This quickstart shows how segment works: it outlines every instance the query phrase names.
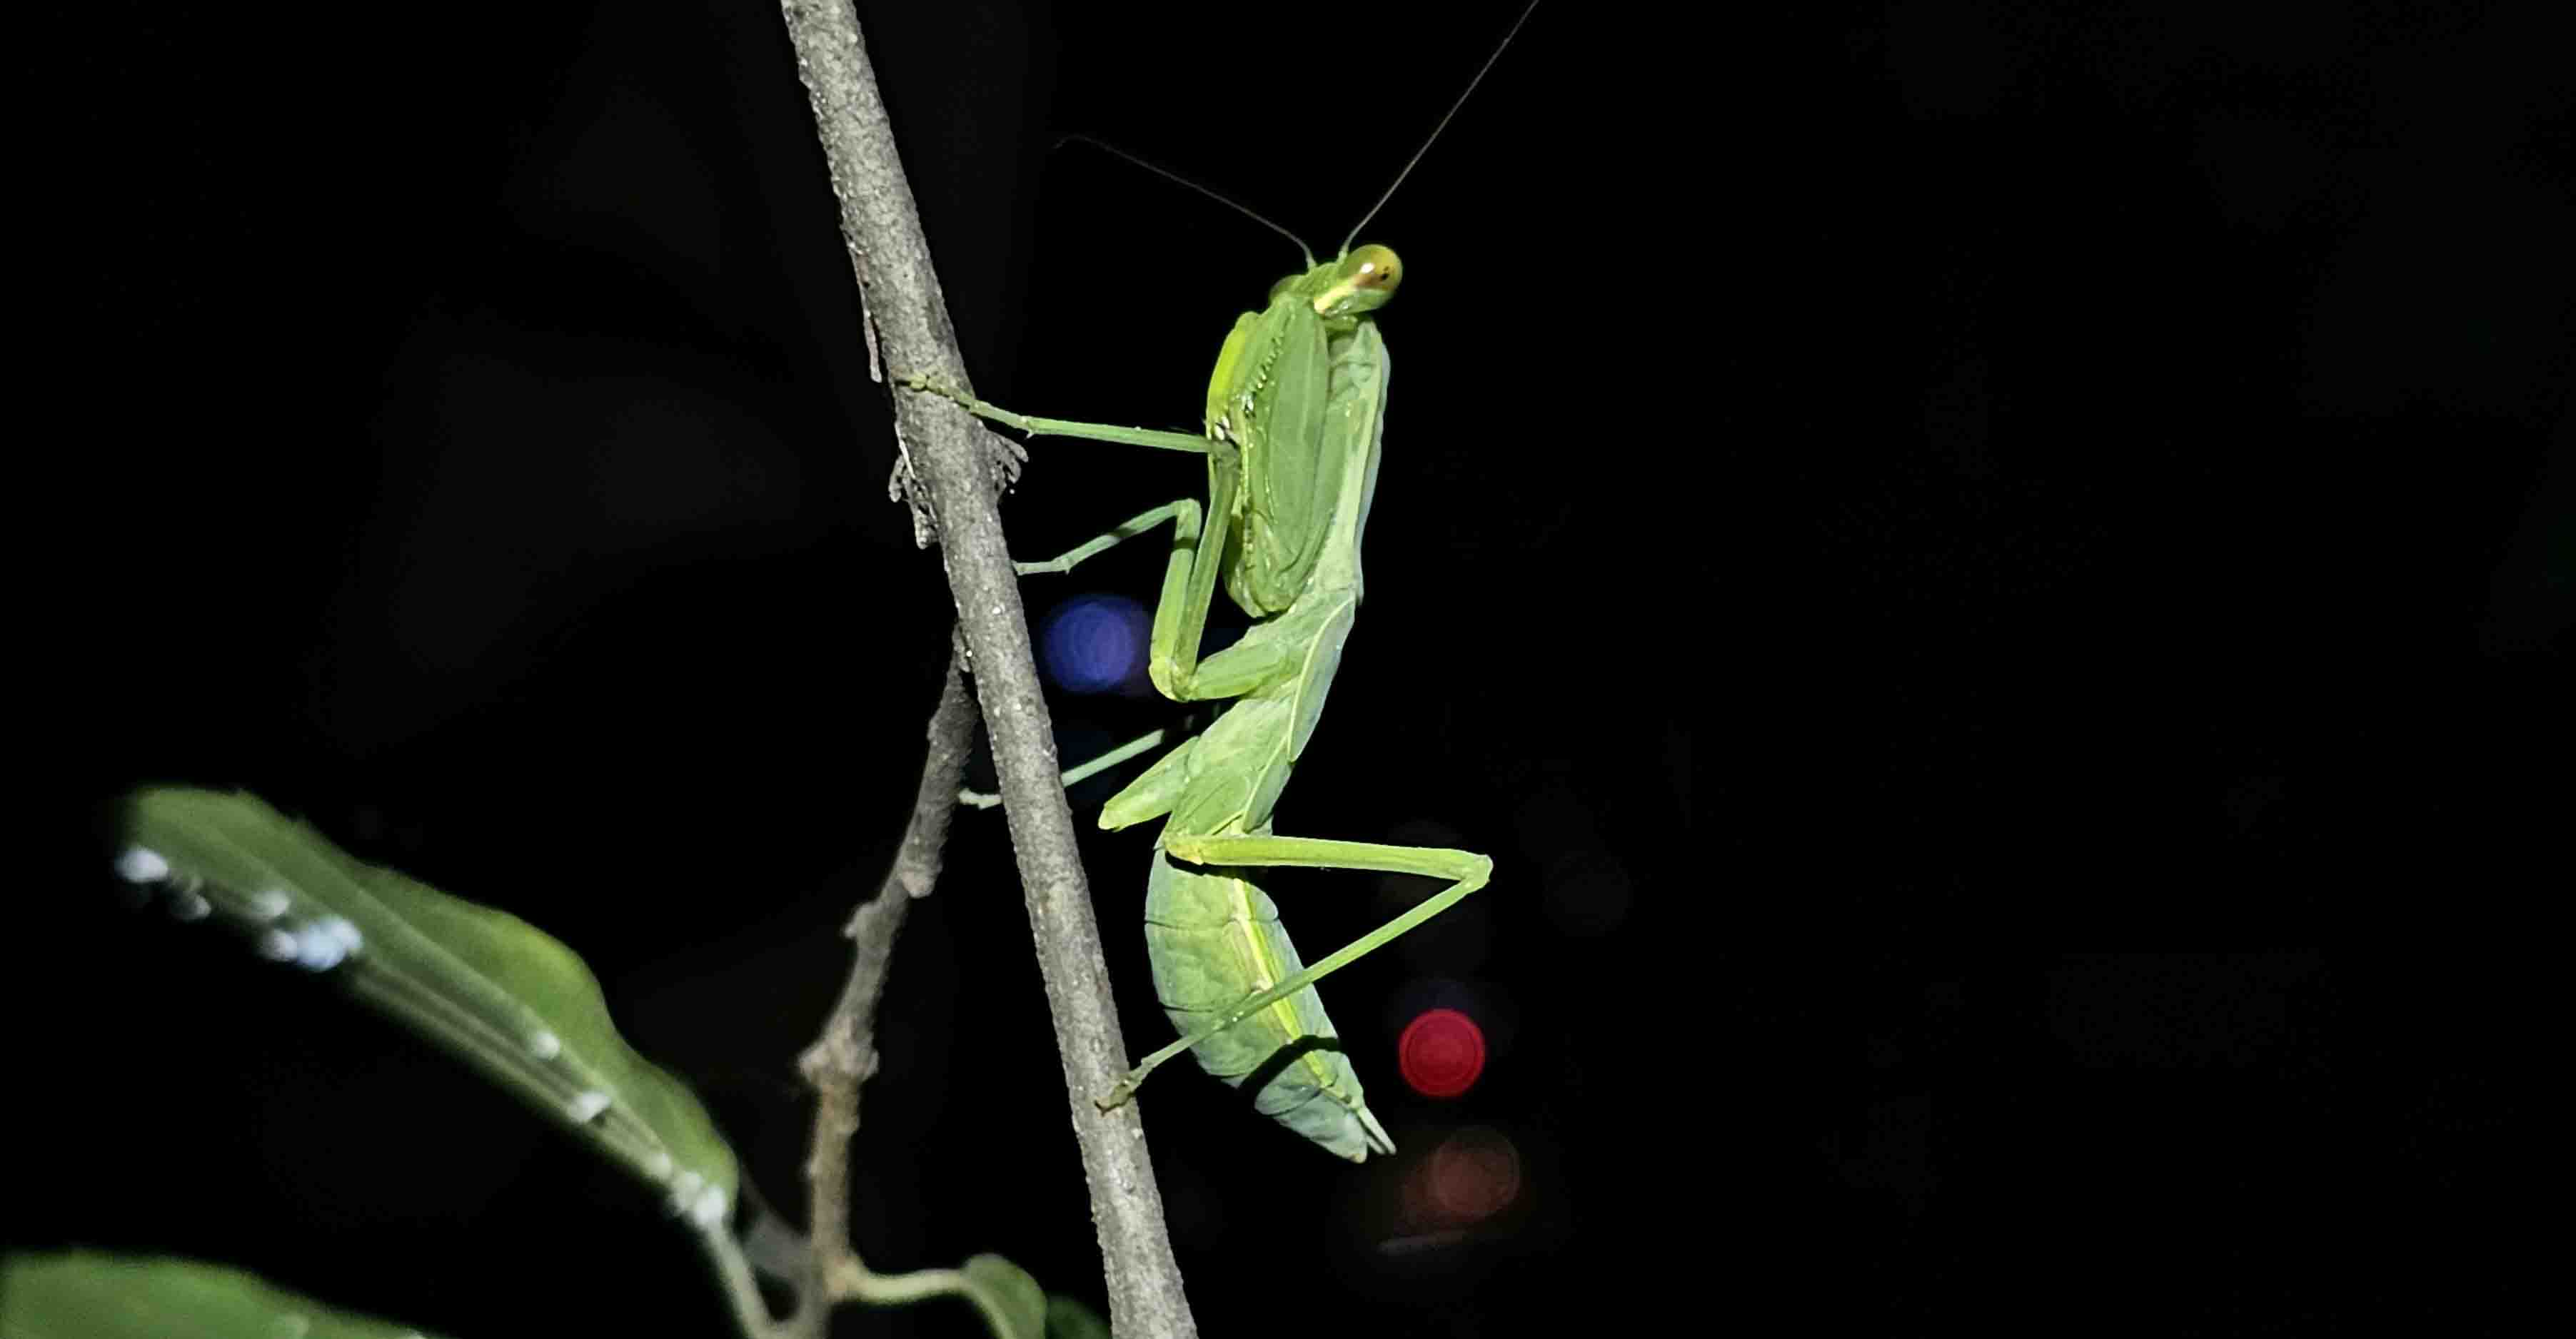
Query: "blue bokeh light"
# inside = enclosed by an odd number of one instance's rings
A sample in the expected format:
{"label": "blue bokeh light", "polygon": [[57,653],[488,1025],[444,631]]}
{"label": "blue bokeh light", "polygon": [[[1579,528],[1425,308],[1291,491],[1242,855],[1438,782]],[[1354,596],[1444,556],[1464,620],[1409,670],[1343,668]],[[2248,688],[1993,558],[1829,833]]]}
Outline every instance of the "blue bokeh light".
{"label": "blue bokeh light", "polygon": [[1068,693],[1091,694],[1116,691],[1143,678],[1151,623],[1146,611],[1135,601],[1115,594],[1087,594],[1067,599],[1048,614],[1039,632],[1040,656],[1049,677]]}

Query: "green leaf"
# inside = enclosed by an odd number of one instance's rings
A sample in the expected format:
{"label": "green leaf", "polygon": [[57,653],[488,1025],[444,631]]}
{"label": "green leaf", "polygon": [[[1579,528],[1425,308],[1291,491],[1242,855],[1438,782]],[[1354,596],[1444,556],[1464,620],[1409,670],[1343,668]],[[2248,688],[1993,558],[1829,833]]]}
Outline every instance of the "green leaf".
{"label": "green leaf", "polygon": [[47,1254],[14,1254],[0,1259],[0,1339],[163,1339],[182,1335],[200,1339],[430,1339],[420,1330],[328,1307],[238,1269],[178,1259],[68,1252]]}
{"label": "green leaf", "polygon": [[474,1066],[639,1176],[665,1189],[672,1209],[709,1233],[723,1228],[739,1187],[736,1159],[704,1109],[679,1081],[638,1056],[615,1031],[594,976],[572,950],[512,915],[453,897],[393,871],[364,864],[250,794],[152,787],[128,796],[123,813],[124,848],[116,867],[129,882],[164,887],[182,919],[211,915],[245,935],[261,956],[333,977],[354,995]]}
{"label": "green leaf", "polygon": [[994,1254],[977,1254],[966,1261],[962,1270],[970,1299],[1000,1339],[1044,1339],[1048,1314],[1047,1295],[1031,1275],[1005,1258]]}
{"label": "green leaf", "polygon": [[1045,1331],[1048,1339],[1111,1339],[1111,1330],[1106,1321],[1081,1300],[1063,1294],[1052,1294],[1048,1299]]}

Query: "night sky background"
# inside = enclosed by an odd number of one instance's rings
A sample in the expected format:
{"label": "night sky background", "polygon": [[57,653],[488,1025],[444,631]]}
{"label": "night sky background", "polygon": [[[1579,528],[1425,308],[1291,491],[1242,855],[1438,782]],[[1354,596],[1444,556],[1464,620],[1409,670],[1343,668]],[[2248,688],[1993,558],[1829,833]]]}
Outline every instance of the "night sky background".
{"label": "night sky background", "polygon": [[[1524,1332],[1543,1315],[1908,1331],[2295,1332],[2506,1311],[2540,1286],[2541,1242],[2503,1223],[2529,1183],[2544,909],[2564,899],[2569,621],[2576,616],[2576,97],[2560,7],[2318,3],[1815,6],[1794,24],[1547,3],[1368,235],[1403,252],[1406,286],[1380,319],[1397,367],[1361,617],[1323,724],[1278,812],[1283,832],[1488,851],[1492,886],[1323,992],[1401,1154],[1352,1169],[1249,1116],[1186,1065],[1147,1085],[1143,1112],[1202,1332],[1464,1336]],[[768,1197],[799,1217],[806,1108],[794,1069],[845,972],[838,929],[899,836],[953,618],[942,570],[883,492],[893,449],[807,108],[774,7],[700,3],[267,12],[94,8],[40,38],[22,200],[23,461],[42,562],[27,566],[31,869],[1,947],[18,1161],[0,1198],[0,1244],[194,1254],[445,1334],[724,1332],[722,1304],[651,1195],[321,981],[116,896],[112,800],[142,782],[249,787],[361,855],[527,917],[585,955],[630,1040],[699,1088]],[[1516,12],[954,4],[861,9],[976,388],[1027,412],[1188,429],[1226,325],[1298,263],[1278,237],[1062,135],[1087,132],[1234,196],[1328,251],[1384,188]],[[899,948],[855,1157],[858,1246],[877,1269],[946,1266],[991,1250],[1097,1305],[1098,1259],[1002,822],[967,813]],[[1205,483],[1194,461],[1130,448],[1041,441],[1003,511],[1016,553],[1046,555]],[[1165,1040],[1134,929],[1148,839],[1131,830],[1085,850],[1133,1054]],[[1487,1030],[1484,1078],[1450,1101],[1407,1092],[1393,1039],[1427,1002],[1466,1008]],[[1270,884],[1310,957],[1366,931],[1423,890],[1323,872]],[[1175,718],[1150,693],[1058,694],[1068,761]],[[1150,598],[1162,555],[1143,543],[1025,591],[1036,620],[1081,597]],[[1511,1178],[1483,1218],[1425,1206],[1424,1168],[1447,1147]],[[973,1334],[952,1304],[841,1317],[838,1334]],[[1133,768],[1072,797],[1085,820]]]}

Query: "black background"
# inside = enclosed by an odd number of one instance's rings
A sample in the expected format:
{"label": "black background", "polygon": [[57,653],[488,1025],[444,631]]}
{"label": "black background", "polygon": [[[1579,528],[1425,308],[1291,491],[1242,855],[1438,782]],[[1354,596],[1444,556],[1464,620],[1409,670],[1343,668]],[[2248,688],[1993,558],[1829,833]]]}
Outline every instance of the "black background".
{"label": "black background", "polygon": [[[1557,1310],[1943,1329],[1973,1320],[2236,1333],[2510,1306],[2538,1248],[2490,1225],[2524,1171],[2514,1090],[2539,996],[2544,834],[2564,824],[2576,202],[2564,49],[2544,7],[2148,6],[2051,19],[2006,6],[1915,4],[1685,30],[1659,10],[1546,5],[1368,236],[1403,250],[1407,286],[1381,320],[1398,367],[1361,624],[1282,829],[1491,851],[1498,875],[1437,934],[1344,972],[1325,993],[1408,1156],[1462,1127],[1499,1131],[1522,1155],[1519,1201],[1461,1239],[1390,1249],[1409,1160],[1348,1169],[1230,1108],[1223,1089],[1176,1067],[1143,1100],[1194,1303],[1206,1333],[1505,1334]],[[836,928],[898,835],[951,618],[940,569],[882,490],[893,455],[803,98],[773,9],[685,5],[248,13],[97,10],[47,42],[30,161],[25,457],[69,476],[18,491],[40,539],[32,661],[70,673],[28,716],[51,758],[8,952],[22,1166],[0,1210],[9,1243],[192,1253],[449,1334],[721,1330],[721,1307],[650,1197],[326,988],[112,896],[106,804],[139,781],[249,786],[372,858],[525,915],[584,953],[636,1045],[697,1083],[766,1192],[794,1212],[805,1119],[792,1068],[842,974]],[[1475,70],[1512,16],[949,4],[862,13],[970,368],[996,401],[1058,416],[1190,427],[1220,334],[1296,261],[1258,227],[1057,135],[1095,133],[1335,246]],[[1097,1262],[1002,826],[970,814],[903,943],[856,1157],[859,1248],[881,1270],[997,1252],[1095,1303]],[[1043,442],[1004,511],[1018,552],[1046,554],[1201,483],[1186,459]],[[1496,1050],[1483,1083],[1448,1104],[1405,1095],[1390,1046],[1423,978],[1458,981],[1485,1007]],[[1130,933],[1145,840],[1128,832],[1087,851],[1133,1052],[1165,1037]],[[1388,914],[1366,877],[1321,875],[1275,888],[1311,954]],[[1068,759],[1168,719],[1151,700],[1064,698],[1056,723]],[[955,1306],[845,1316],[841,1332],[970,1333]],[[1048,590],[1149,592],[1157,556],[1134,552]]]}

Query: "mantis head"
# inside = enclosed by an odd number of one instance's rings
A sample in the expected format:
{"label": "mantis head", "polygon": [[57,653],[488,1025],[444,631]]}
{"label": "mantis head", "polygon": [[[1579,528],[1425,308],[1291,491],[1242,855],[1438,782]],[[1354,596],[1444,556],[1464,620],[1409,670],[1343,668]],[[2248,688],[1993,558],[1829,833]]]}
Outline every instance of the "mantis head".
{"label": "mantis head", "polygon": [[1317,314],[1329,320],[1347,318],[1374,310],[1391,299],[1402,277],[1402,264],[1393,249],[1371,243],[1302,275],[1284,279],[1273,291],[1273,299],[1292,290],[1308,298]]}

